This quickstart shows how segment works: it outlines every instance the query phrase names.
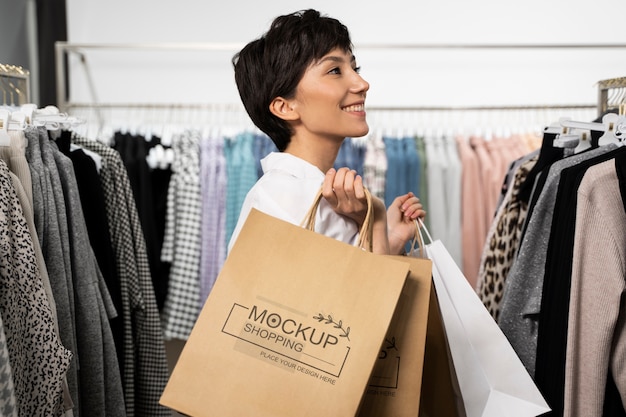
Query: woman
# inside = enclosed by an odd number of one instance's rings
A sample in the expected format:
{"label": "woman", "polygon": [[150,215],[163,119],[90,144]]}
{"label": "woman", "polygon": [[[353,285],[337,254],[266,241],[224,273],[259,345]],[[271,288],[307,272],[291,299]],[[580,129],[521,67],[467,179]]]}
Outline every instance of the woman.
{"label": "woman", "polygon": [[[236,82],[243,104],[255,125],[272,139],[280,152],[272,153],[261,161],[264,174],[249,192],[243,204],[238,223],[231,238],[229,251],[235,241],[252,207],[293,224],[301,224],[321,185],[323,198],[318,209],[315,231],[350,244],[355,244],[366,214],[367,206],[362,177],[349,168],[333,169],[334,163],[344,138],[365,136],[369,131],[364,106],[369,84],[361,77],[352,51],[353,47],[347,28],[337,20],[324,16],[313,9],[276,17],[267,33],[260,38],[249,43],[233,58]],[[413,220],[426,215],[418,198],[410,192],[396,198],[387,210],[380,199],[374,197],[373,252],[383,254],[400,254],[415,232]]]}

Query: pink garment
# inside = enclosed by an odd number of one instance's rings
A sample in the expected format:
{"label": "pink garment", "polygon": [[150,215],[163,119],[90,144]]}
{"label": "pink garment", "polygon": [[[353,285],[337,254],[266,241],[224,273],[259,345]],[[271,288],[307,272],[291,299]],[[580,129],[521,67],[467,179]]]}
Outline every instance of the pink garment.
{"label": "pink garment", "polygon": [[510,148],[511,152],[513,155],[513,160],[517,159],[531,152],[531,150],[525,137],[526,135],[519,134],[511,137],[512,141],[512,145]]}
{"label": "pink garment", "polygon": [[491,140],[485,141],[485,146],[489,154],[491,160],[492,172],[490,177],[486,179],[488,186],[489,203],[494,202],[492,213],[487,213],[487,221],[490,226],[494,218],[497,208],[497,202],[499,201],[503,182],[507,169],[508,162],[506,161],[507,157],[504,153],[504,144],[502,138],[494,137]]}
{"label": "pink garment", "polygon": [[475,287],[479,270],[482,250],[486,236],[488,225],[485,220],[485,197],[481,175],[481,167],[479,159],[465,136],[456,137],[458,153],[462,168],[461,201],[462,256],[462,270],[470,284]]}
{"label": "pink garment", "polygon": [[513,135],[508,137],[499,138],[500,145],[499,149],[503,163],[501,167],[502,170],[500,176],[500,192],[503,183],[511,167],[511,164],[528,153],[528,152],[521,135]]}
{"label": "pink garment", "polygon": [[509,137],[505,137],[500,139],[500,151],[504,166],[502,174],[502,179],[501,184],[509,169],[511,163],[523,155],[519,154],[518,148],[520,139],[519,136],[511,136]]}
{"label": "pink garment", "polygon": [[624,274],[626,267],[626,215],[621,197],[619,182],[615,167],[615,160],[610,160],[588,168],[578,189],[569,316],[565,377],[564,416],[602,416],[607,375],[610,370],[623,403],[626,399],[626,323],[623,305],[623,297],[626,292]]}
{"label": "pink garment", "polygon": [[487,235],[489,227],[494,217],[498,199],[494,199],[490,191],[492,187],[492,179],[495,167],[494,162],[491,157],[488,150],[485,139],[475,136],[469,138],[469,143],[475,154],[478,160],[479,172],[478,180],[482,186],[480,194],[476,198],[483,200],[482,215],[483,219],[478,230],[480,246],[481,250]]}

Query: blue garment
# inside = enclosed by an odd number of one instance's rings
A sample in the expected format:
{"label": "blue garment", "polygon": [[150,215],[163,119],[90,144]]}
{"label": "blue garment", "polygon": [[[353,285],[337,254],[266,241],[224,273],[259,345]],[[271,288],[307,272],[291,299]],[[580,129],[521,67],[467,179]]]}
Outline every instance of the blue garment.
{"label": "blue garment", "polygon": [[276,146],[268,136],[264,134],[258,134],[254,136],[254,155],[256,166],[257,178],[260,178],[263,174],[263,172],[261,164],[261,160],[266,157],[269,153],[274,152],[279,152]]}
{"label": "blue garment", "polygon": [[407,186],[406,190],[402,194],[409,192],[413,192],[416,196],[420,196],[420,161],[415,140],[413,137],[403,137],[401,140],[403,158],[405,163],[405,167]]}
{"label": "blue garment", "polygon": [[417,149],[415,139],[411,137],[396,138],[388,137],[383,138],[388,162],[385,193],[385,203],[387,207],[391,204],[396,197],[412,192],[418,197],[420,190],[420,160]]}
{"label": "blue garment", "polygon": [[341,146],[334,164],[334,168],[337,169],[343,167],[347,167],[356,171],[358,175],[363,176],[364,172],[365,146],[359,144],[353,139],[348,137],[344,141]]}
{"label": "blue garment", "polygon": [[234,139],[229,138],[225,139],[224,148],[224,153],[226,158],[227,180],[226,211],[226,242],[230,241],[230,238],[236,225],[243,202],[248,192],[256,182],[258,177],[253,147],[254,143],[254,135],[251,133],[242,133],[237,135]]}
{"label": "blue garment", "polygon": [[390,137],[384,137],[383,140],[388,163],[386,175],[385,188],[385,197],[384,201],[386,206],[389,207],[395,198],[399,195],[406,193],[407,187],[406,172],[404,166],[401,146],[401,142],[399,139]]}

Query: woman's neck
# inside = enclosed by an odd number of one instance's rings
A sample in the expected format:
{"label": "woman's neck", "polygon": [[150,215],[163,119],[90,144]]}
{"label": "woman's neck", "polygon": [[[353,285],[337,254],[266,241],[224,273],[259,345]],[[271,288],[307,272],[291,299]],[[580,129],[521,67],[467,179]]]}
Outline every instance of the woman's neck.
{"label": "woman's neck", "polygon": [[316,166],[324,173],[333,167],[343,140],[338,141],[318,139],[310,140],[300,140],[294,136],[284,151],[298,157]]}

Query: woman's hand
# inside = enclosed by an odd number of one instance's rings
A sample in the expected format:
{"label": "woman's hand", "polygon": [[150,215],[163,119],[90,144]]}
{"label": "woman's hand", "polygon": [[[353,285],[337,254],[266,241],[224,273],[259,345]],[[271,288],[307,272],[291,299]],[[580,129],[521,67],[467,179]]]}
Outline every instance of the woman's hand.
{"label": "woman's hand", "polygon": [[363,224],[367,211],[367,202],[362,177],[355,171],[345,167],[337,170],[331,168],[326,174],[322,188],[322,195],[329,203],[336,213],[343,215],[355,221],[360,228]]}
{"label": "woman's hand", "polygon": [[387,210],[388,236],[389,239],[390,253],[395,254],[399,254],[403,253],[406,243],[413,239],[416,230],[413,222],[418,218],[424,218],[426,214],[420,201],[411,191],[407,194],[397,197],[392,203]]}
{"label": "woman's hand", "polygon": [[[367,212],[367,200],[363,183],[362,178],[356,171],[345,168],[341,168],[337,170],[331,168],[326,174],[322,189],[322,195],[334,209],[336,213],[340,214],[354,220],[360,229],[364,223]],[[372,252],[379,254],[389,254],[389,243],[387,235],[387,216],[384,202],[372,195],[373,213],[372,240]]]}

